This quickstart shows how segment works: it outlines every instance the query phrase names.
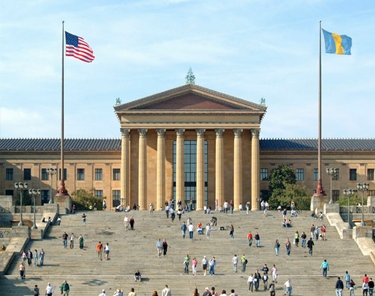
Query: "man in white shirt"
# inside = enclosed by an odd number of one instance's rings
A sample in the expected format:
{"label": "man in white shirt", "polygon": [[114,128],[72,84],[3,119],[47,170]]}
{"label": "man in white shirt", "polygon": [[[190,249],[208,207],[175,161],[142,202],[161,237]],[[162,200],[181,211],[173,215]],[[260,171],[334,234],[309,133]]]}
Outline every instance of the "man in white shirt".
{"label": "man in white shirt", "polygon": [[192,223],[190,222],[189,226],[188,224],[189,238],[192,239],[193,239],[194,227]]}
{"label": "man in white shirt", "polygon": [[226,200],[224,203],[224,212],[227,213],[229,204],[228,203]]}
{"label": "man in white shirt", "polygon": [[162,296],[172,296],[171,291],[168,287],[168,285],[165,285],[165,287],[162,291]]}
{"label": "man in white shirt", "polygon": [[285,293],[283,293],[289,296],[291,296],[292,290],[292,286],[289,278],[285,283],[284,286],[286,289]]}
{"label": "man in white shirt", "polygon": [[54,290],[50,283],[49,282],[46,288],[46,295],[48,296],[52,296],[52,295],[54,291]]}
{"label": "man in white shirt", "polygon": [[236,274],[237,272],[238,259],[237,255],[234,255],[234,257],[232,259],[233,267]]}
{"label": "man in white shirt", "polygon": [[103,289],[101,294],[98,295],[101,296],[107,296],[106,292],[105,294],[105,289]]}
{"label": "man in white shirt", "polygon": [[129,228],[129,219],[126,215],[124,218],[125,231],[126,230],[130,229]]}

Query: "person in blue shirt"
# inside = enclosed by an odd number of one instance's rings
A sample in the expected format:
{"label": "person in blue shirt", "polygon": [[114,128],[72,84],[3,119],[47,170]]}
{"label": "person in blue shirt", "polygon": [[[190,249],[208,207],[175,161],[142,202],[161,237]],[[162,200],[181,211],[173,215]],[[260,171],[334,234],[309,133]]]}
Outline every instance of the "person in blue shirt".
{"label": "person in blue shirt", "polygon": [[325,258],[323,262],[321,265],[320,269],[324,270],[323,271],[323,276],[326,277],[327,277],[327,271],[329,271],[329,265],[326,260]]}
{"label": "person in blue shirt", "polygon": [[184,239],[186,234],[187,228],[186,224],[184,221],[181,227],[182,235],[183,239]]}
{"label": "person in blue shirt", "polygon": [[350,274],[349,276],[348,272],[347,270],[344,276],[346,283],[346,287],[349,291],[350,285],[349,286],[350,281]]}

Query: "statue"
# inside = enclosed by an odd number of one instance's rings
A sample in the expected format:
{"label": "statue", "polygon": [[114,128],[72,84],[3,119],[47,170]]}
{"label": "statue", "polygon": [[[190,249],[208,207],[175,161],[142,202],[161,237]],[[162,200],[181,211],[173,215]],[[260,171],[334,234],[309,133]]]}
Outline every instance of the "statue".
{"label": "statue", "polygon": [[260,104],[263,105],[267,104],[266,103],[266,99],[265,98],[261,98],[260,100]]}
{"label": "statue", "polygon": [[190,67],[188,72],[186,76],[186,84],[195,84],[195,77],[192,71],[192,68]]}
{"label": "statue", "polygon": [[116,98],[116,105],[122,104],[121,103],[121,99],[120,98]]}

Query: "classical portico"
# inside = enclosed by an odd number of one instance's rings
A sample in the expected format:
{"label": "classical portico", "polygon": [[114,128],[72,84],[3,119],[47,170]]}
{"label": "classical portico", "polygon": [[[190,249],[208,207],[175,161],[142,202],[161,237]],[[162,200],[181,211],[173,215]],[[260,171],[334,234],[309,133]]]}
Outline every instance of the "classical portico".
{"label": "classical portico", "polygon": [[147,209],[150,202],[154,203],[156,210],[164,207],[165,201],[172,199],[193,205],[196,210],[202,210],[205,204],[214,208],[216,198],[220,206],[226,201],[233,200],[236,210],[241,202],[244,206],[250,200],[252,210],[258,210],[260,190],[259,143],[260,124],[266,110],[264,106],[218,92],[191,83],[173,89],[114,107],[121,124],[121,200],[124,205],[138,204],[141,210]]}

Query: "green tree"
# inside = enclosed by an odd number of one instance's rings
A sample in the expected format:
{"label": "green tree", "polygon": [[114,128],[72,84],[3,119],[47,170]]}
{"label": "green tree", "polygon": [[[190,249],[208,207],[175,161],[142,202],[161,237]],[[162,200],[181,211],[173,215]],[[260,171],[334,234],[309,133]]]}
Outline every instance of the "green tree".
{"label": "green tree", "polygon": [[277,168],[272,170],[270,176],[269,175],[269,180],[271,192],[276,189],[284,189],[286,188],[286,184],[296,184],[296,177],[295,173],[289,166],[285,165],[281,165]]}
{"label": "green tree", "polygon": [[[354,195],[350,197],[350,205],[353,206],[359,204],[357,203],[362,204],[362,195],[357,193],[354,194]],[[341,206],[347,206],[348,204],[348,197],[346,196],[340,196],[339,199],[334,203],[338,203]],[[364,205],[367,205],[367,198],[364,198]]]}
{"label": "green tree", "polygon": [[102,209],[102,203],[104,198],[95,197],[94,194],[94,189],[88,190],[82,189],[78,189],[78,190],[72,193],[71,194],[72,200],[72,204],[75,205],[77,210],[84,210],[93,209],[94,204],[96,203],[97,205],[97,209],[100,210]]}

